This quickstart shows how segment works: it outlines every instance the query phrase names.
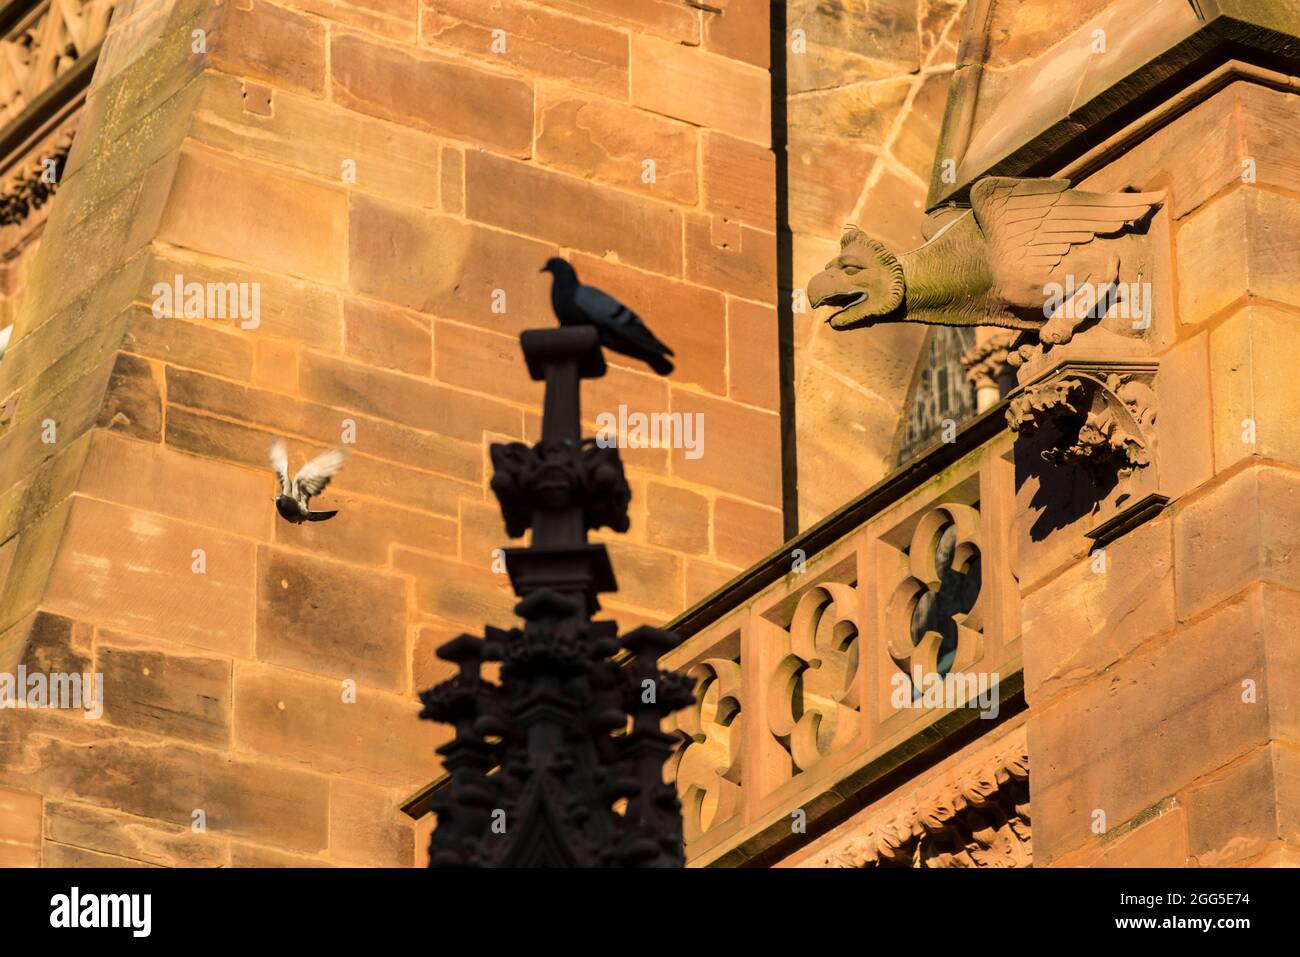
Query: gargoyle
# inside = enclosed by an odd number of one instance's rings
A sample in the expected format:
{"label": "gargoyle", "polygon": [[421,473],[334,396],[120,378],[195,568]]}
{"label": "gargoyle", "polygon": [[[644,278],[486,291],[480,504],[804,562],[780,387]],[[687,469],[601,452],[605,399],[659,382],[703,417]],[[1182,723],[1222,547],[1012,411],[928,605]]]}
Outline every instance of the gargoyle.
{"label": "gargoyle", "polygon": [[[1120,256],[1115,244],[1097,238],[1113,236],[1145,220],[1162,203],[1164,192],[1097,193],[1069,188],[1069,180],[989,177],[972,187],[970,209],[945,209],[931,218],[937,229],[920,248],[897,256],[856,228],[849,228],[841,238],[841,253],[807,284],[811,305],[837,307],[827,321],[837,330],[901,321],[960,326],[987,325],[1038,331],[1040,342],[1058,344],[1068,342],[1098,301],[1097,290],[1113,288],[1120,280]],[[1047,289],[1057,283],[1066,293],[1054,299]]]}

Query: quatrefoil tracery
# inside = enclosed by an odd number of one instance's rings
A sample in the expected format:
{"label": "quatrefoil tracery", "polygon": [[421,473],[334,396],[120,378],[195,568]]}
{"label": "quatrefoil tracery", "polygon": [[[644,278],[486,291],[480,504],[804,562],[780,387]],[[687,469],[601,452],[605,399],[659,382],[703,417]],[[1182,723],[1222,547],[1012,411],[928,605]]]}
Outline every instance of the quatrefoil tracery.
{"label": "quatrefoil tracery", "polygon": [[900,670],[913,680],[913,694],[920,694],[915,685],[917,675],[925,676],[964,672],[982,653],[983,601],[979,570],[980,548],[980,514],[974,507],[950,503],[935,508],[923,517],[914,531],[908,551],[908,575],[896,588],[887,609],[888,653]]}

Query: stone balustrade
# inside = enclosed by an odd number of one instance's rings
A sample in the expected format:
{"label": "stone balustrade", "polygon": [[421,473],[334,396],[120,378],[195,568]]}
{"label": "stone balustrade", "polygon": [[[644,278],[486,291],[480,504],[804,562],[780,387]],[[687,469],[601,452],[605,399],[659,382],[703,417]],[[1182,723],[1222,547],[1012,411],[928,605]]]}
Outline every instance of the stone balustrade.
{"label": "stone balustrade", "polygon": [[664,662],[697,678],[697,703],[673,719],[683,743],[671,767],[682,799],[688,855],[694,864],[734,863],[780,856],[833,824],[886,785],[893,787],[939,747],[952,749],[1021,709],[1019,598],[1013,554],[1014,468],[1001,403],[960,433],[803,534],[673,623],[685,640]]}

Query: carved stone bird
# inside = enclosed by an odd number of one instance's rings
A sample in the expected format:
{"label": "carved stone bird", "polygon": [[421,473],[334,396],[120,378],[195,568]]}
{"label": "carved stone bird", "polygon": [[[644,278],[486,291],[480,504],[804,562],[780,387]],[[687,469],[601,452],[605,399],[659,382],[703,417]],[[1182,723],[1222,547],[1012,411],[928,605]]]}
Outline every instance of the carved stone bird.
{"label": "carved stone bird", "polygon": [[673,355],[673,351],[655,337],[637,314],[612,297],[597,288],[580,284],[576,272],[568,262],[553,256],[540,271],[552,273],[551,304],[561,325],[591,325],[597,328],[601,345],[613,351],[645,362],[658,374],[667,375],[673,371],[673,363],[666,357]]}
{"label": "carved stone bird", "polygon": [[270,459],[280,484],[280,490],[275,497],[276,508],[281,517],[297,525],[306,521],[314,522],[327,520],[337,514],[338,509],[327,511],[310,511],[309,506],[310,499],[320,494],[343,465],[346,455],[343,446],[325,452],[308,461],[291,480],[289,476],[287,455],[283,441],[277,438],[270,448]]}
{"label": "carved stone bird", "polygon": [[[1099,193],[1069,188],[1069,180],[988,177],[971,188],[971,207],[942,209],[932,217],[933,233],[922,247],[897,256],[855,227],[841,237],[841,253],[807,284],[810,304],[837,307],[827,322],[839,330],[890,322],[907,321],[946,325],[987,325],[1038,331],[1042,343],[1067,343],[1090,310],[1075,294],[1114,285],[1119,282],[1121,261],[1117,242],[1106,239],[1146,219],[1162,203],[1165,193]],[[1067,294],[1052,306],[1048,285],[1059,284]]]}

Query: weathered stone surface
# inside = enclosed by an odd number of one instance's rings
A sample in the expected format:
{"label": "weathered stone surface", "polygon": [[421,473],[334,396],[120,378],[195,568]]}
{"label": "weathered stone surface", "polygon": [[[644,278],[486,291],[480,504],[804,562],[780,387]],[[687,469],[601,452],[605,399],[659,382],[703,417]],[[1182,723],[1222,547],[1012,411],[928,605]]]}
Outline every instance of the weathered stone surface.
{"label": "weathered stone surface", "polygon": [[414,860],[414,822],[398,809],[400,798],[390,791],[343,780],[336,780],[331,784],[330,805],[330,858],[371,867],[412,867]]}
{"label": "weathered stone surface", "polygon": [[643,29],[647,32],[686,44],[697,44],[700,38],[699,19],[696,11],[668,0],[647,0],[631,5],[621,0],[543,0],[544,5],[569,11],[585,17],[592,17],[594,12],[603,18]]}
{"label": "weathered stone surface", "polygon": [[1272,192],[1242,186],[1196,213],[1181,226],[1176,235],[1178,255],[1180,318],[1185,323],[1207,321],[1246,295],[1294,305],[1300,302],[1300,268],[1288,252],[1285,237],[1300,226],[1300,200]]}
{"label": "weathered stone surface", "polygon": [[417,719],[420,703],[406,697],[388,694],[360,685],[355,688],[355,700],[345,699],[347,688],[339,681],[305,676],[283,668],[239,665],[234,678],[235,743],[240,750],[277,758],[317,772],[342,774],[357,779],[403,787],[420,784],[431,771],[434,749],[450,736],[450,729]]}
{"label": "weathered stone surface", "polygon": [[38,793],[0,786],[0,867],[40,867],[41,861],[42,817],[42,796]]}
{"label": "weathered stone surface", "polygon": [[[470,219],[602,256],[614,253],[622,261],[671,276],[681,273],[681,214],[672,207],[483,152],[471,152],[466,155],[466,212]],[[574,209],[585,210],[582,219],[573,217]]]}
{"label": "weathered stone surface", "polygon": [[334,865],[322,859],[284,853],[271,847],[247,844],[232,841],[230,845],[231,866],[237,868],[327,868]]}
{"label": "weathered stone surface", "polygon": [[336,102],[369,115],[430,132],[467,140],[515,156],[527,156],[531,153],[533,93],[530,83],[463,64],[412,53],[400,48],[374,43],[358,35],[338,32],[330,40],[331,93]]}
{"label": "weathered stone surface", "polygon": [[1300,422],[1295,414],[1296,392],[1293,357],[1300,348],[1300,331],[1294,315],[1269,306],[1251,304],[1209,332],[1209,362],[1214,401],[1214,467],[1220,472],[1253,455],[1300,464]]}
{"label": "weathered stone surface", "polygon": [[213,66],[230,73],[267,81],[279,86],[319,96],[324,96],[326,64],[325,25],[318,20],[261,0],[246,7],[232,5],[227,11],[216,34],[209,43],[209,60]]}
{"label": "weathered stone surface", "polygon": [[[344,191],[289,176],[280,171],[205,149],[189,147],[183,150],[157,237],[178,246],[236,261],[254,263],[274,271],[336,285],[341,284],[346,270],[347,199]],[[209,201],[214,195],[223,198],[219,204]]]}
{"label": "weathered stone surface", "polygon": [[253,348],[246,338],[228,332],[229,326],[239,323],[237,318],[229,321],[204,319],[191,322],[178,317],[155,317],[151,309],[141,306],[132,308],[122,345],[124,351],[146,358],[158,359],[194,368],[200,368],[228,378],[246,381],[252,376]]}
{"label": "weathered stone surface", "polygon": [[[169,249],[166,255],[156,253],[150,257],[145,284],[150,290],[159,282],[173,287],[178,276],[183,283],[249,283],[249,296],[255,283],[258,290],[258,322],[254,334],[258,342],[267,337],[303,344],[321,352],[340,353],[343,345],[343,326],[339,294],[333,290],[245,265],[201,260],[183,254],[183,250]],[[201,363],[188,363],[178,358],[177,363],[221,374],[220,364],[214,365],[210,357]],[[199,321],[221,327],[217,320],[205,319]]]}
{"label": "weathered stone surface", "polygon": [[[694,206],[697,196],[697,133],[691,126],[616,102],[577,95],[566,89],[548,85],[538,88],[536,157],[548,166],[661,199]],[[653,161],[653,180],[646,183],[647,161]]]}
{"label": "weathered stone surface", "polygon": [[625,98],[628,80],[628,41],[625,33],[587,20],[580,20],[515,0],[500,0],[488,7],[474,0],[441,0],[435,5],[422,8],[421,43],[427,46],[446,46],[476,57],[489,55],[491,64],[501,63],[529,73],[561,79],[608,96]]}
{"label": "weathered stone surface", "polygon": [[1034,863],[1050,863],[1065,852],[1091,842],[1094,810],[1104,811],[1108,829],[1113,830],[1198,777],[1224,765],[1270,739],[1268,707],[1243,701],[1243,681],[1267,674],[1259,619],[1249,595],[1223,606],[1145,653],[1124,661],[1068,696],[1032,712],[1029,725],[1030,754],[1052,754],[1052,760],[1035,765]]}
{"label": "weathered stone surface", "polygon": [[1105,547],[1104,572],[1093,571],[1100,561],[1092,556],[1070,565],[1056,577],[1023,597],[1021,607],[1024,647],[1026,697],[1036,706],[1080,683],[1090,681],[1149,642],[1169,633],[1175,626],[1172,520],[1163,517],[1140,527]]}
{"label": "weathered stone surface", "polygon": [[29,787],[44,793],[46,800],[76,801],[189,829],[201,810],[210,837],[238,837],[268,843],[287,850],[313,853],[326,848],[328,840],[328,783],[325,778],[276,764],[229,755],[214,758],[214,752],[168,743],[142,748],[136,742],[108,736],[111,729],[77,717],[67,718],[48,711],[27,711],[21,721],[0,722],[0,777],[7,783],[20,775]]}
{"label": "weathered stone surface", "polygon": [[[457,498],[473,488],[464,482],[438,474],[405,467],[390,461],[359,454],[349,456],[346,479],[340,477],[337,491],[348,491],[389,500],[404,506],[443,515],[454,515]],[[266,468],[267,451],[273,438],[273,434],[177,408],[169,409],[167,441],[169,445],[206,457],[239,462],[259,469]],[[291,461],[302,462],[325,450],[321,444],[307,444],[291,437],[285,444]],[[440,454],[430,459],[431,467],[452,467]],[[327,444],[337,445],[337,436]],[[456,462],[462,458],[457,452]]]}
{"label": "weathered stone surface", "polygon": [[406,202],[432,207],[439,205],[440,154],[426,133],[366,116],[308,97],[276,89],[269,116],[249,113],[246,93],[237,79],[216,73],[204,77],[202,95],[193,118],[192,136],[206,145],[252,159],[296,169],[334,185],[354,182],[357,187]]}
{"label": "weathered stone surface", "polygon": [[784,540],[782,515],[778,509],[755,506],[750,503],[718,496],[713,502],[714,551],[718,560],[724,563],[744,567],[752,565],[779,545]]}
{"label": "weathered stone surface", "polygon": [[425,376],[429,375],[432,367],[431,322],[424,316],[363,299],[349,298],[344,303],[345,340],[344,351],[349,358],[375,366]]}
{"label": "weathered stone surface", "polygon": [[781,501],[779,419],[773,414],[701,395],[674,389],[672,393],[672,413],[701,414],[705,425],[701,455],[688,459],[685,448],[673,448],[671,457],[674,473],[686,479],[761,503],[776,505]]}
{"label": "weathered stone surface", "polygon": [[506,628],[514,622],[513,608],[517,601],[507,575],[495,573],[484,563],[466,564],[449,562],[442,555],[433,560],[423,563],[415,582],[416,605],[420,611],[470,629],[480,629],[485,622]]}
{"label": "weathered stone surface", "polygon": [[671,552],[635,544],[620,538],[604,538],[618,578],[619,588],[617,598],[619,604],[649,611],[651,618],[663,622],[671,616],[666,611],[680,606],[683,588],[682,579],[682,557]]}
{"label": "weathered stone surface", "polygon": [[737,401],[775,411],[780,407],[779,348],[776,309],[729,297],[727,307],[729,397]]}
{"label": "weathered stone surface", "polygon": [[711,213],[769,231],[775,229],[775,207],[772,201],[775,190],[775,157],[770,149],[720,133],[706,131],[701,138],[702,179],[705,209]]}
{"label": "weathered stone surface", "polygon": [[195,833],[192,827],[170,824],[154,819],[134,816],[75,802],[51,801],[46,807],[44,833],[46,839],[72,850],[115,856],[118,860],[105,866],[126,866],[146,864],[175,867],[222,867],[228,863],[228,854],[221,839],[211,834]]}
{"label": "weathered stone surface", "polygon": [[320,500],[316,508],[338,508],[339,514],[324,523],[307,523],[296,525],[281,521],[276,521],[274,537],[276,543],[354,564],[388,566],[392,546],[402,544],[441,554],[454,554],[457,542],[457,524],[453,519],[433,516],[371,500],[337,495],[331,489],[329,500]]}
{"label": "weathered stone surface", "polygon": [[688,559],[685,568],[685,606],[690,607],[712,593],[736,576],[736,569],[694,559]]}
{"label": "weathered stone surface", "polygon": [[704,46],[706,50],[766,68],[770,64],[771,22],[771,5],[761,0],[721,0],[716,5],[724,12],[720,15],[704,17]]}
{"label": "weathered stone surface", "polygon": [[104,675],[104,717],[110,724],[215,747],[227,747],[230,742],[230,660],[171,653],[140,645],[122,636],[104,633],[96,653],[96,669]]}
{"label": "weathered stone surface", "polygon": [[96,424],[100,427],[142,439],[156,441],[160,438],[162,425],[162,408],[157,371],[149,361],[126,353],[119,353],[116,357],[103,403]]}
{"label": "weathered stone surface", "polygon": [[382,371],[358,364],[339,362],[324,356],[304,356],[301,372],[301,385],[305,396],[325,404],[354,410],[461,440],[478,442],[485,430],[502,434],[520,434],[523,418],[519,411],[498,401]]}
{"label": "weathered stone surface", "polygon": [[[349,409],[334,409],[262,390],[252,389],[183,370],[172,368],[167,369],[168,401],[232,419],[246,418],[274,433],[301,433],[322,444],[337,445],[345,430],[345,420],[351,420],[351,451],[400,463],[407,463],[467,481],[476,481],[481,473],[478,446],[361,415]],[[363,479],[361,486],[353,486],[358,472],[364,476],[370,467],[360,458],[336,481],[344,487],[370,487]],[[266,452],[270,442],[269,436],[247,461],[261,470],[267,465]],[[309,357],[303,378],[314,382],[320,359]],[[327,368],[367,368],[362,366],[336,365],[326,362]],[[392,377],[391,383],[414,382],[404,377]]]}
{"label": "weathered stone surface", "polygon": [[762,145],[769,145],[771,136],[770,79],[765,70],[695,48],[669,43],[653,37],[641,35],[631,38],[631,101],[635,105],[705,127],[720,130]]}
{"label": "weathered stone surface", "polygon": [[1300,587],[1300,559],[1290,544],[1300,536],[1300,518],[1291,506],[1300,490],[1300,475],[1283,469],[1251,468],[1230,476],[1227,480],[1179,508],[1174,519],[1175,576],[1178,619],[1185,622],[1261,580],[1295,588]]}
{"label": "weathered stone surface", "polygon": [[[1262,853],[1279,837],[1293,841],[1298,837],[1294,804],[1284,808],[1282,801],[1295,793],[1297,762],[1289,748],[1275,744],[1258,749],[1192,786],[1186,794],[1190,852],[1199,866],[1214,867],[1231,866]],[[1280,816],[1286,819],[1285,835],[1280,833]]]}
{"label": "weathered stone surface", "polygon": [[921,181],[928,182],[936,161],[935,148],[946,107],[951,76],[946,73],[931,73],[923,79],[911,102],[906,116],[890,146],[892,154]]}
{"label": "weathered stone surface", "polygon": [[0,672],[13,674],[21,664],[30,672],[76,674],[92,673],[92,628],[88,623],[75,621],[46,611],[37,611],[0,634]]}
{"label": "weathered stone surface", "polygon": [[706,498],[694,492],[651,480],[648,484],[646,539],[650,544],[694,554],[705,554],[709,548],[710,529],[709,504]]}
{"label": "weathered stone surface", "polygon": [[776,246],[775,235],[715,217],[688,214],[685,224],[685,278],[689,281],[757,301],[770,301],[776,276]]}
{"label": "weathered stone surface", "polygon": [[[552,250],[547,245],[410,207],[353,194],[351,207],[349,251],[351,288],[367,296],[446,318],[469,322],[503,332],[516,333],[536,322],[536,316],[548,314],[549,285],[538,271]],[[492,307],[504,294],[506,313],[501,313]],[[384,245],[373,242],[376,235],[385,236]]]}
{"label": "weathered stone surface", "polygon": [[404,687],[406,595],[401,580],[366,569],[361,569],[264,546],[258,548],[257,597],[257,656],[259,660],[390,689]]}
{"label": "weathered stone surface", "polygon": [[335,23],[357,27],[380,36],[409,43],[416,42],[418,30],[418,8],[405,0],[286,0],[287,4]]}
{"label": "weathered stone surface", "polygon": [[1159,804],[1140,815],[1138,824],[1126,826],[1118,833],[1094,836],[1094,842],[1081,853],[1069,855],[1055,863],[1061,866],[1112,867],[1128,868],[1141,867],[1186,867],[1189,862],[1187,810],[1170,800]]}
{"label": "weathered stone surface", "polygon": [[502,335],[455,323],[438,321],[435,326],[434,375],[439,382],[467,390],[481,390],[490,384],[490,391],[498,397],[521,405],[539,408],[542,402],[543,384],[532,380],[522,356],[518,337]]}
{"label": "weathered stone surface", "polygon": [[[48,608],[68,616],[136,634],[161,637],[229,655],[249,656],[252,649],[253,593],[253,549],[251,543],[216,530],[147,512],[88,499],[74,499],[67,527],[47,585],[46,598]],[[203,550],[204,573],[195,573],[197,549]]]}
{"label": "weathered stone surface", "polygon": [[[265,475],[246,469],[198,459],[160,446],[140,442],[97,430],[92,435],[79,489],[85,495],[203,525],[252,538],[264,537],[272,526],[274,509]],[[193,504],[200,489],[205,507],[197,511]]]}

